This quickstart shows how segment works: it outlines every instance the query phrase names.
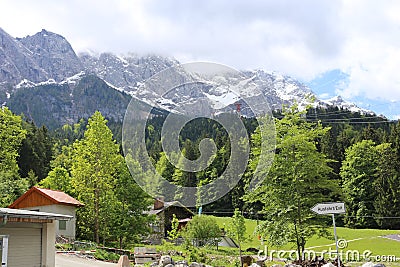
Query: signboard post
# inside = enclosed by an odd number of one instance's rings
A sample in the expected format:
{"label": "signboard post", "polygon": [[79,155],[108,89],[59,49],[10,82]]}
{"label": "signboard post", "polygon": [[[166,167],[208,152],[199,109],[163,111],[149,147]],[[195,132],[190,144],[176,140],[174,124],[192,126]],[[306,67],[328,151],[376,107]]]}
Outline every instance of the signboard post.
{"label": "signboard post", "polygon": [[332,216],[334,232],[335,242],[337,254],[338,263],[338,267],[340,267],[340,261],[338,243],[336,228],[335,219],[335,214],[340,214],[345,213],[345,204],[340,202],[338,203],[320,203],[315,205],[311,210],[316,213],[320,215],[322,215],[331,214]]}

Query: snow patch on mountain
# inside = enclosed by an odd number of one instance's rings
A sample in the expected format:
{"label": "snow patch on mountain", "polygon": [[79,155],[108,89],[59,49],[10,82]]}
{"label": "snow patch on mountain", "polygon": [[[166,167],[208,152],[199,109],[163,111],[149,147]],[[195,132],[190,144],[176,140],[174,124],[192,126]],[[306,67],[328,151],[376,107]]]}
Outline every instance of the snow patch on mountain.
{"label": "snow patch on mountain", "polygon": [[[292,78],[278,73],[261,70],[242,71],[243,76],[227,72],[222,72],[217,75],[213,71],[198,73],[193,73],[187,70],[175,59],[154,55],[139,56],[135,54],[117,55],[110,53],[98,53],[91,51],[77,55],[69,43],[63,36],[44,30],[34,35],[21,38],[13,38],[0,28],[0,58],[4,60],[0,61],[0,89],[7,93],[11,87],[11,94],[22,88],[29,88],[40,85],[63,84],[76,84],[86,75],[95,75],[103,80],[113,89],[127,93],[133,97],[154,106],[178,113],[182,112],[182,107],[188,105],[201,115],[214,110],[234,110],[236,102],[246,99],[256,99],[259,106],[266,102],[272,110],[282,109],[283,106],[290,106],[296,103],[301,109],[309,105],[312,98],[316,99],[314,104],[323,107],[336,106],[340,108],[365,114],[375,114],[371,111],[359,108],[353,103],[343,100],[340,96],[326,100],[320,100],[307,86]],[[162,80],[158,87],[148,88],[145,82],[152,76],[171,67],[173,76],[166,83],[174,84],[178,81],[189,80],[197,80],[201,83],[171,88],[170,92],[163,92],[165,84]],[[244,113],[249,109],[243,108]],[[195,103],[199,104],[196,108]]]}
{"label": "snow patch on mountain", "polygon": [[325,100],[320,100],[319,106],[324,107],[329,107],[327,106],[334,107],[340,107],[340,108],[348,110],[352,112],[357,112],[361,114],[368,115],[377,115],[373,111],[365,109],[359,107],[354,103],[346,101],[340,96],[335,96],[335,97]]}
{"label": "snow patch on mountain", "polygon": [[72,76],[65,79],[61,82],[59,83],[62,84],[77,84],[82,78],[82,77],[86,75],[87,74],[83,71],[80,72]]}

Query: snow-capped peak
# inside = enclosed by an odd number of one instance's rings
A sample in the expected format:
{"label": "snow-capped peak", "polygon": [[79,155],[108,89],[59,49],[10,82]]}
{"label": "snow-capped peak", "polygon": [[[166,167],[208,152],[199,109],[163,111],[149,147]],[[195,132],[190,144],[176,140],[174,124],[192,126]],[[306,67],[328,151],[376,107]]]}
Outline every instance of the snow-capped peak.
{"label": "snow-capped peak", "polygon": [[344,100],[342,96],[339,95],[326,100],[320,100],[319,104],[321,107],[334,106],[351,111],[352,112],[357,112],[361,114],[363,114],[376,115],[373,111],[365,109],[359,107],[354,103]]}

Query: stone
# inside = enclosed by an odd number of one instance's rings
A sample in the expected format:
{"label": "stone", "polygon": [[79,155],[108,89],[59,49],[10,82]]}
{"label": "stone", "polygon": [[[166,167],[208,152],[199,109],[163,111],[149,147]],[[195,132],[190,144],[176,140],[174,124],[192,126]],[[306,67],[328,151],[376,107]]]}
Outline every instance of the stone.
{"label": "stone", "polygon": [[129,267],[131,266],[130,263],[129,259],[127,255],[121,255],[117,264],[117,267]]}
{"label": "stone", "polygon": [[162,256],[161,256],[159,263],[159,266],[162,267],[169,265],[167,264],[172,264],[174,263],[171,257],[172,256],[166,255]]}
{"label": "stone", "polygon": [[330,263],[327,263],[321,266],[322,267],[336,267],[336,266],[329,262]]}
{"label": "stone", "polygon": [[188,267],[189,266],[187,261],[186,261],[182,260],[184,261],[179,261],[175,263],[175,267]]}
{"label": "stone", "polygon": [[190,267],[202,267],[202,265],[196,262],[192,262],[189,266]]}
{"label": "stone", "polygon": [[251,256],[245,255],[246,256],[242,256],[241,260],[242,260],[243,265],[246,264],[248,265],[246,266],[251,266],[253,262],[253,258]]}
{"label": "stone", "polygon": [[361,267],[385,267],[385,265],[381,263],[378,263],[376,264],[372,262],[366,262],[368,263],[364,263]]}

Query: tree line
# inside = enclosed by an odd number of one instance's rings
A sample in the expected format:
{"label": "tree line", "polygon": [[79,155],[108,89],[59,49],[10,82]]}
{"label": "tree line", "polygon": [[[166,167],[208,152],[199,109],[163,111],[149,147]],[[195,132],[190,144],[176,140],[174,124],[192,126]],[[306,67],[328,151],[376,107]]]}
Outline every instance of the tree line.
{"label": "tree line", "polygon": [[[330,234],[325,230],[330,221],[323,216],[317,216],[309,210],[318,202],[333,201],[345,201],[348,211],[339,223],[349,227],[395,229],[399,228],[400,206],[399,186],[400,182],[400,122],[390,122],[382,118],[335,109],[311,109],[301,112],[295,106],[274,114],[276,133],[275,158],[271,165],[256,172],[256,168],[260,163],[260,138],[262,131],[254,118],[240,118],[247,129],[250,141],[250,159],[244,176],[232,191],[217,201],[203,207],[203,212],[218,215],[231,215],[236,208],[247,211],[245,216],[262,220],[259,231],[270,244],[279,245],[292,241],[301,253],[308,239],[315,234],[325,236]],[[129,240],[137,238],[149,229],[138,227],[150,219],[143,213],[152,201],[134,182],[132,175],[151,175],[142,172],[137,162],[131,176],[126,166],[126,160],[133,160],[123,157],[121,149],[121,124],[112,121],[108,122],[98,111],[89,119],[49,132],[45,127],[36,127],[33,123],[26,122],[3,107],[1,111],[0,131],[2,160],[0,161],[2,206],[7,206],[33,184],[64,191],[86,204],[78,212],[78,238],[100,242],[118,240],[122,245]],[[182,155],[189,159],[196,159],[199,155],[199,142],[205,138],[214,139],[217,149],[215,158],[205,170],[195,173],[183,171],[171,164],[162,150],[161,131],[165,116],[155,116],[146,123],[146,149],[157,172],[170,181],[182,186],[200,186],[211,182],[223,173],[230,159],[231,145],[240,146],[229,142],[229,135],[220,124],[210,119],[200,118],[192,121],[183,128],[179,138]],[[248,187],[253,176],[260,176],[264,181],[256,190],[249,192]]]}

